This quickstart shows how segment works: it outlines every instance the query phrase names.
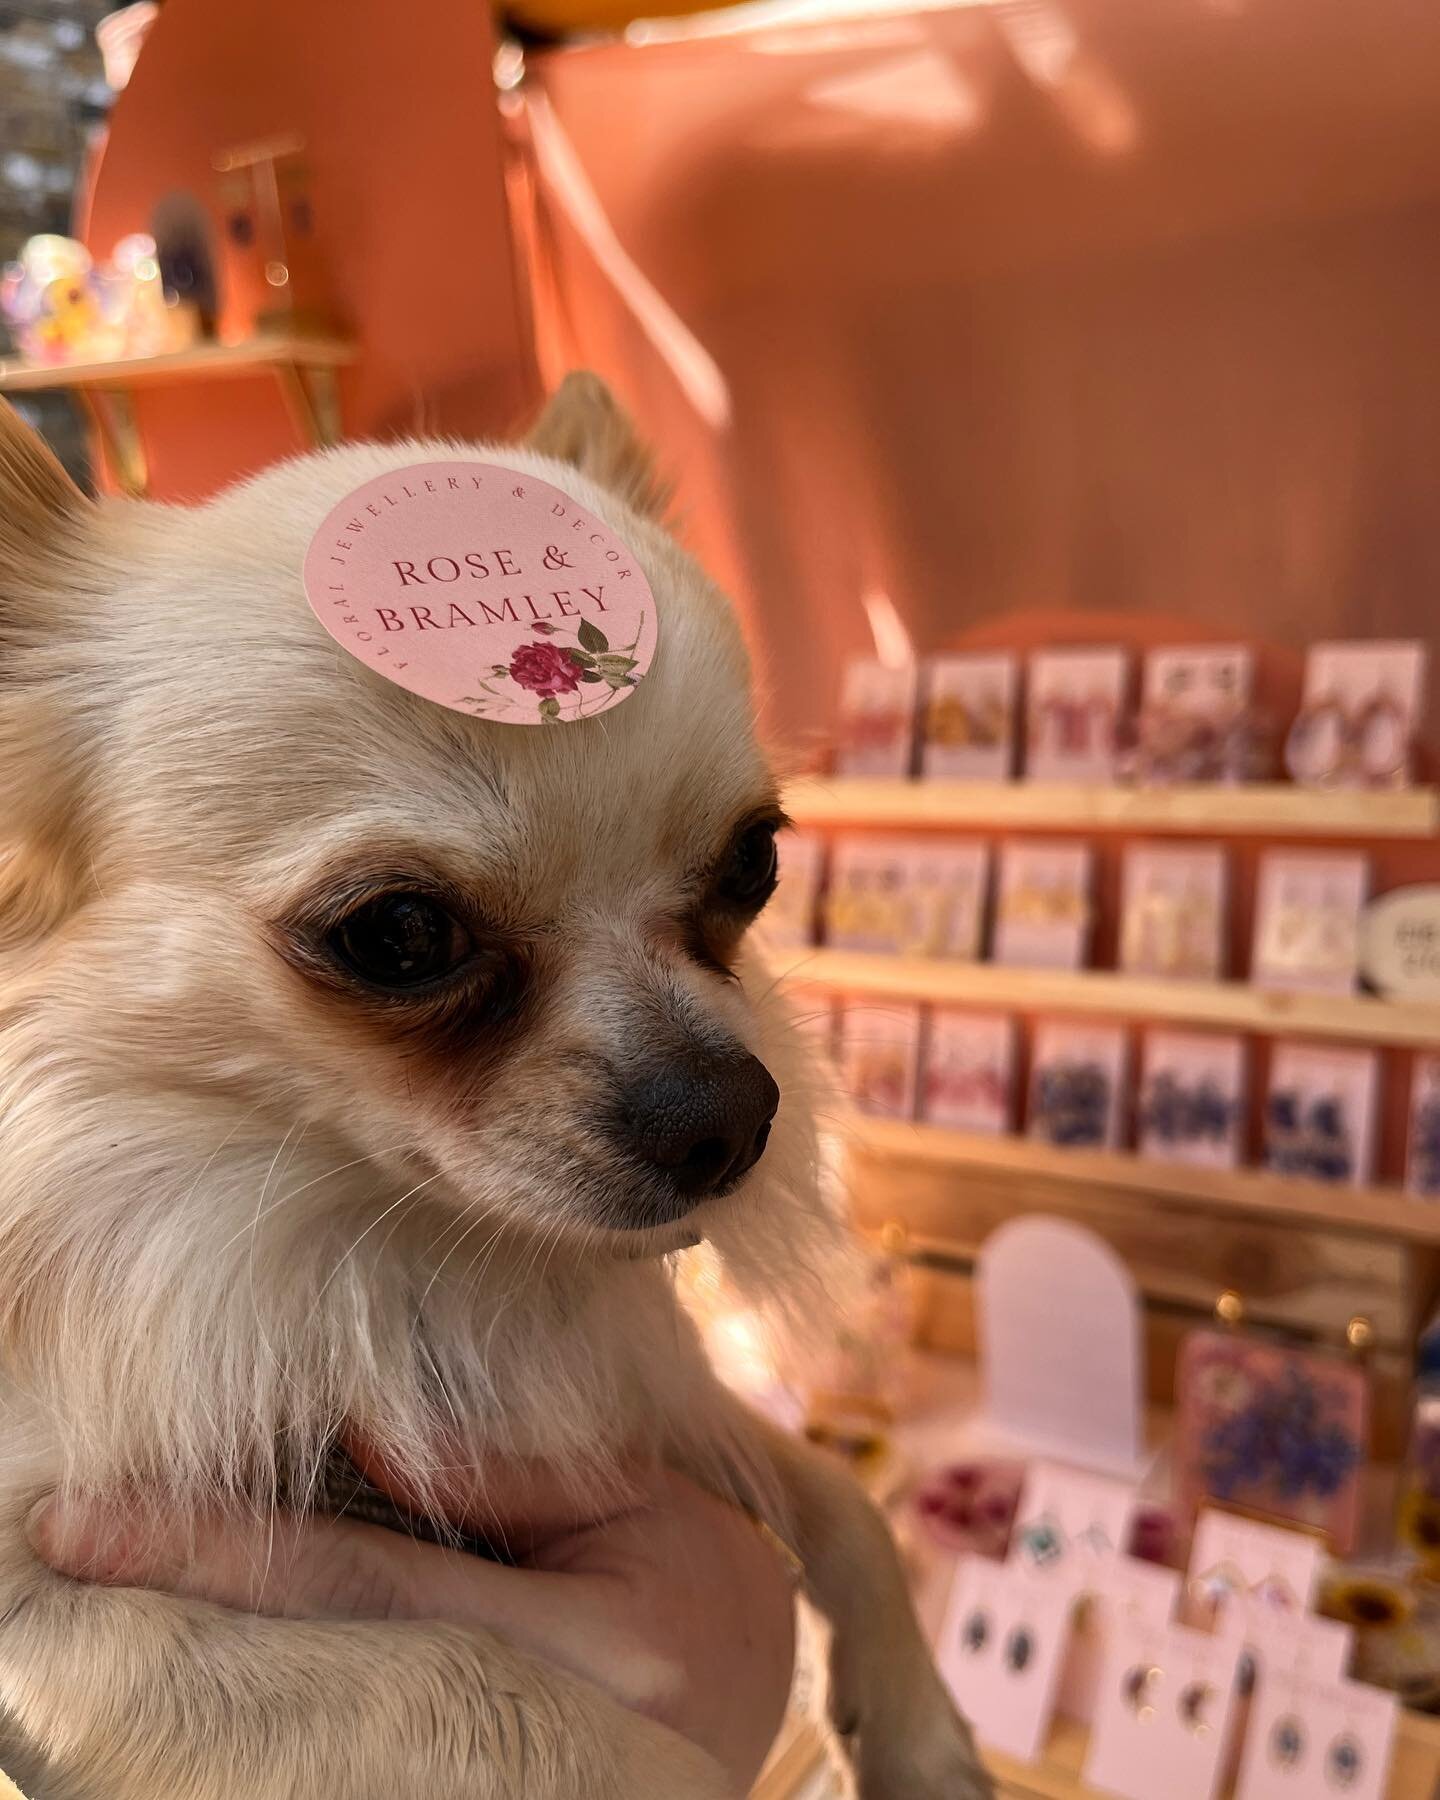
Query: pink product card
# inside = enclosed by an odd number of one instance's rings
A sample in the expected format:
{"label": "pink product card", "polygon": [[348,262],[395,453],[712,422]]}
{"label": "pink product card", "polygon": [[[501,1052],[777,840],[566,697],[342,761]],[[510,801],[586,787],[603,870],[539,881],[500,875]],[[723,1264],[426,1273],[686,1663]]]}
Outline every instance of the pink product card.
{"label": "pink product card", "polygon": [[1068,1582],[1040,1577],[1032,1570],[970,1556],[958,1564],[939,1640],[937,1658],[941,1673],[962,1711],[970,1718],[981,1742],[1026,1762],[1035,1759],[1043,1746],[1054,1710],[1059,1679],[1068,1644],[1075,1596]]}
{"label": "pink product card", "polygon": [[1368,1049],[1277,1043],[1272,1052],[1265,1115],[1265,1167],[1293,1178],[1364,1186],[1372,1180],[1378,1107],[1379,1062],[1377,1052]]}
{"label": "pink product card", "polygon": [[1199,1514],[1192,1540],[1186,1583],[1186,1617],[1209,1626],[1236,1595],[1251,1595],[1257,1604],[1276,1614],[1298,1615],[1309,1612],[1319,1579],[1324,1544],[1318,1535],[1206,1507]]}
{"label": "pink product card", "polygon": [[1138,1106],[1137,1141],[1141,1153],[1151,1159],[1208,1168],[1233,1168],[1239,1163],[1244,1116],[1246,1053],[1244,1041],[1239,1036],[1154,1030],[1146,1034],[1143,1053],[1144,1071]]}
{"label": "pink product card", "polygon": [[1030,1464],[1011,1542],[1010,1559],[1045,1573],[1063,1571],[1087,1589],[1104,1578],[1100,1569],[1120,1556],[1128,1539],[1139,1496],[1132,1482],[1057,1462],[1038,1460]]}
{"label": "pink product card", "polygon": [[902,778],[911,772],[917,693],[917,674],[914,664],[893,668],[874,661],[854,660],[847,664],[843,675],[836,766],[841,775]]}
{"label": "pink product card", "polygon": [[840,1071],[845,1088],[858,1110],[878,1115],[908,1119],[915,1117],[922,1015],[918,1006],[876,1002],[842,1008],[838,1037]]}
{"label": "pink product card", "polygon": [[1163,1628],[1174,1620],[1181,1587],[1180,1576],[1173,1570],[1124,1556],[1110,1560],[1098,1575],[1078,1613],[1062,1677],[1057,1710],[1065,1716],[1087,1725],[1092,1722],[1105,1661],[1116,1630],[1129,1620]]}
{"label": "pink product card", "polygon": [[1277,1611],[1250,1592],[1231,1596],[1222,1606],[1214,1628],[1219,1635],[1237,1637],[1243,1647],[1240,1672],[1242,1692],[1252,1689],[1256,1678],[1273,1670],[1300,1673],[1322,1680],[1337,1681],[1345,1677],[1354,1645],[1354,1630],[1350,1626],[1316,1615]]}
{"label": "pink product card", "polygon": [[1427,662],[1427,646],[1417,641],[1358,641],[1317,643],[1308,651],[1301,709],[1291,727],[1285,747],[1286,766],[1297,783],[1323,787],[1393,787],[1405,785],[1411,777],[1412,748],[1424,702]]}
{"label": "pink product card", "polygon": [[1185,1336],[1176,1365],[1175,1489],[1178,1509],[1187,1517],[1207,1498],[1323,1535],[1338,1555],[1354,1549],[1360,1521],[1361,1479],[1369,1441],[1369,1384],[1363,1367],[1323,1352],[1287,1346],[1238,1332],[1202,1327]]}
{"label": "pink product card", "polygon": [[1205,981],[1217,980],[1223,972],[1225,927],[1226,857],[1220,846],[1137,846],[1124,853],[1120,964],[1126,972]]}
{"label": "pink product card", "polygon": [[1251,979],[1260,986],[1346,995],[1354,990],[1358,966],[1360,921],[1369,886],[1369,865],[1366,856],[1294,852],[1270,852],[1260,858]]}
{"label": "pink product card", "polygon": [[1235,1703],[1239,1644],[1177,1624],[1159,1625],[1129,1615],[1116,1620],[1103,1662],[1084,1779],[1089,1786],[1128,1800],[1209,1800],[1217,1791]]}
{"label": "pink product card", "polygon": [[921,1116],[930,1122],[958,1130],[1001,1135],[1012,1126],[1015,1047],[1015,1024],[1009,1017],[940,1009],[931,1014],[922,1080]]}
{"label": "pink product card", "polygon": [[1073,969],[1083,966],[1090,937],[1092,853],[1087,844],[1033,840],[1005,845],[1000,853],[992,960],[1008,966]]}
{"label": "pink product card", "polygon": [[825,863],[825,840],[821,837],[797,831],[785,831],[778,841],[779,878],[775,891],[756,925],[757,934],[766,945],[779,949],[803,948],[815,944],[817,907]]}
{"label": "pink product card", "polygon": [[1406,1180],[1407,1191],[1416,1197],[1430,1201],[1440,1200],[1440,1056],[1428,1055],[1415,1057],[1413,1070]]}
{"label": "pink product card", "polygon": [[1122,1134],[1122,1106],[1127,1064],[1127,1037],[1125,1027],[1079,1022],[1039,1021],[1033,1035],[1027,1136],[1064,1148],[1112,1149],[1119,1146]]}
{"label": "pink product card", "polygon": [[1153,649],[1144,654],[1143,703],[1147,708],[1162,707],[1172,714],[1218,721],[1249,704],[1253,685],[1254,653],[1247,645],[1196,645]]}
{"label": "pink product card", "polygon": [[1389,1790],[1389,1776],[1399,1704],[1397,1696],[1366,1684],[1329,1679],[1297,1671],[1267,1668],[1259,1678],[1242,1753],[1234,1800],[1334,1800],[1338,1794],[1349,1800],[1382,1800]]}
{"label": "pink product card", "polygon": [[1120,648],[1038,651],[1029,659],[1025,775],[1030,780],[1107,783],[1116,779],[1121,723],[1126,704],[1129,679],[1129,653]]}
{"label": "pink product card", "polygon": [[921,773],[931,778],[1005,780],[1014,773],[1019,683],[1019,660],[1012,654],[968,654],[932,658],[924,668],[925,700],[922,718]]}
{"label": "pink product card", "polygon": [[567,493],[529,474],[492,462],[473,459],[416,464],[385,473],[357,488],[328,515],[309,545],[303,568],[305,594],[327,633],[366,667],[425,699],[473,716],[505,724],[544,725],[588,719],[628,699],[651,666],[658,638],[656,603],[643,570],[625,543]]}
{"label": "pink product card", "polygon": [[909,840],[860,837],[838,839],[833,853],[827,908],[827,941],[831,947],[873,953],[911,955],[974,961],[980,954],[989,877],[989,850],[983,843],[960,841],[938,846]]}

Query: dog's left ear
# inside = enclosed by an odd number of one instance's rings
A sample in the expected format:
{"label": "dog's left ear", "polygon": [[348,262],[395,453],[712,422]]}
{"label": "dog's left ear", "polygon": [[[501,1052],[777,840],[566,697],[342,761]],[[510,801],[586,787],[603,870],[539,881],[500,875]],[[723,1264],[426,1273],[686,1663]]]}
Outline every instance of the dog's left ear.
{"label": "dog's left ear", "polygon": [[47,572],[58,550],[78,535],[93,508],[69,478],[52,452],[9,405],[0,401],[0,640],[14,627],[31,622],[15,616],[24,606],[21,595],[46,593]]}
{"label": "dog's left ear", "polygon": [[590,371],[575,371],[566,376],[525,439],[528,448],[569,464],[618,496],[638,512],[653,519],[662,516],[669,494],[657,477],[652,456],[637,437],[632,424],[604,382]]}

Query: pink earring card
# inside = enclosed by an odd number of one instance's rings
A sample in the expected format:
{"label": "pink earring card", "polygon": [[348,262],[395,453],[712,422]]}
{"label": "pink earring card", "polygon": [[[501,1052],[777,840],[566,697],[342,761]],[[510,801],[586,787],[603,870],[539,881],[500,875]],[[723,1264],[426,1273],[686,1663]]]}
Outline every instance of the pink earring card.
{"label": "pink earring card", "polygon": [[1034,1760],[1043,1746],[1054,1711],[1059,1678],[1070,1635],[1075,1596],[1069,1582],[1040,1575],[1032,1570],[967,1556],[958,1564],[937,1648],[938,1668],[963,1712],[971,1719],[980,1741],[1024,1761]]}
{"label": "pink earring card", "polygon": [[1219,845],[1173,846],[1139,845],[1124,852],[1120,963],[1125,972],[1201,981],[1215,981],[1223,974],[1226,915],[1226,857]]}
{"label": "pink earring card", "polygon": [[922,1014],[917,1006],[877,1001],[842,1008],[838,1033],[838,1062],[844,1087],[858,1110],[881,1116],[912,1119],[916,1109]]}
{"label": "pink earring card", "polygon": [[1156,1030],[1146,1033],[1143,1048],[1143,1075],[1137,1114],[1137,1146],[1142,1154],[1155,1160],[1200,1167],[1231,1168],[1239,1163],[1244,1116],[1246,1049],[1244,1040],[1234,1035]]}
{"label": "pink earring card", "polygon": [[1014,654],[955,654],[931,659],[924,669],[925,701],[922,716],[921,772],[925,777],[965,780],[1005,780],[1014,773],[1020,664]]}
{"label": "pink earring card", "polygon": [[958,1130],[998,1135],[1007,1132],[1012,1124],[1016,1024],[1008,1016],[975,1014],[959,1010],[937,1009],[931,1014],[921,1087],[921,1115],[929,1122]]}
{"label": "pink earring card", "polygon": [[1260,859],[1251,978],[1256,985],[1286,990],[1342,994],[1354,992],[1359,962],[1360,923],[1369,883],[1369,862],[1365,856],[1295,852],[1267,852]]}
{"label": "pink earring card", "polygon": [[1123,1554],[1139,1499],[1135,1483],[1067,1464],[1037,1458],[1029,1466],[1012,1536],[1009,1559],[1043,1572],[1065,1572],[1087,1586],[1101,1577],[1100,1569]]}
{"label": "pink earring card", "polygon": [[1212,1800],[1217,1791],[1234,1709],[1239,1644],[1179,1625],[1155,1625],[1130,1616],[1116,1621],[1102,1669],[1085,1772],[1086,1784],[1126,1800]]}
{"label": "pink earring card", "polygon": [[1027,673],[1026,779],[1057,782],[1108,783],[1116,780],[1121,728],[1129,684],[1130,658],[1126,649],[1106,648],[1041,651],[1030,656]]}
{"label": "pink earring card", "polygon": [[1000,853],[992,960],[1003,965],[1055,969],[1075,969],[1083,966],[1089,942],[1092,916],[1091,892],[1093,860],[1088,844],[1032,840],[1004,845]]}
{"label": "pink earring card", "polygon": [[1200,1512],[1192,1541],[1186,1584],[1187,1617],[1209,1624],[1234,1596],[1248,1594],[1273,1612],[1297,1615],[1310,1611],[1319,1578],[1323,1547],[1319,1536],[1207,1507]]}
{"label": "pink earring card", "polygon": [[1342,1680],[1328,1680],[1293,1670],[1266,1668],[1258,1680],[1241,1758],[1234,1800],[1385,1800],[1398,1712],[1398,1696],[1368,1685]]}
{"label": "pink earring card", "polygon": [[913,664],[895,668],[873,661],[857,659],[847,663],[842,680],[836,763],[837,773],[848,776],[903,777],[910,774],[916,723],[917,672]]}

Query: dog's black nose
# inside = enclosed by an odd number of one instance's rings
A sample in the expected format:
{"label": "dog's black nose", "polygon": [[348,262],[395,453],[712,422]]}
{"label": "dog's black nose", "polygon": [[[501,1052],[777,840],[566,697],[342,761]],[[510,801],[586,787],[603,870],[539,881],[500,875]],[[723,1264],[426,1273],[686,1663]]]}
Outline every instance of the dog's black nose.
{"label": "dog's black nose", "polygon": [[696,1057],[680,1059],[629,1089],[621,1098],[621,1132],[634,1156],[662,1171],[680,1195],[696,1200],[716,1193],[738,1181],[762,1156],[780,1097],[778,1087],[766,1068],[754,1057],[744,1053],[722,1060]]}

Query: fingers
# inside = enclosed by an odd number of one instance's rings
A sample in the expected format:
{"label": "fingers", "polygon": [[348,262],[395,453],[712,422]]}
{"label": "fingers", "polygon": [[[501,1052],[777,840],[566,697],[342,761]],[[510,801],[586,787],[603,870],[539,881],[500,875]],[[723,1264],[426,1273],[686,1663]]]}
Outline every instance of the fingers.
{"label": "fingers", "polygon": [[50,1499],[36,1507],[27,1522],[27,1536],[38,1557],[61,1574],[108,1586],[140,1587],[267,1616],[335,1620],[437,1621],[494,1633],[605,1688],[629,1704],[667,1684],[673,1673],[645,1649],[625,1589],[608,1574],[554,1574],[504,1567],[379,1528],[343,1520],[278,1515],[262,1523],[233,1516],[204,1516],[186,1534],[110,1504]]}

